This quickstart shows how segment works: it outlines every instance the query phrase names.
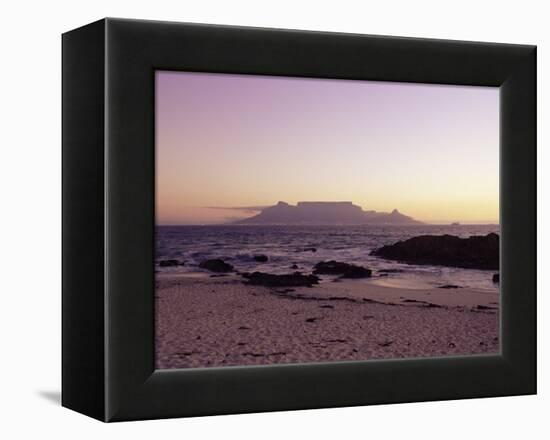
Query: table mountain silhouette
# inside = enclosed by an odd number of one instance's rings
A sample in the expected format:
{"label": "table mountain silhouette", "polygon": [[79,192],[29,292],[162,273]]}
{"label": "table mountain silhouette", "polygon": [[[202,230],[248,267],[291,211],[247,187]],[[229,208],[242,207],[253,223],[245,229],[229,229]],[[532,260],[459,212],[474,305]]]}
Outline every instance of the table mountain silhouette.
{"label": "table mountain silhouette", "polygon": [[233,222],[233,224],[323,224],[331,225],[332,224],[423,224],[410,217],[402,214],[395,208],[391,213],[383,212],[377,212],[373,210],[365,211],[359,206],[348,201],[334,202],[298,202],[297,205],[291,205],[280,200],[276,205],[265,208],[258,214],[251,217]]}

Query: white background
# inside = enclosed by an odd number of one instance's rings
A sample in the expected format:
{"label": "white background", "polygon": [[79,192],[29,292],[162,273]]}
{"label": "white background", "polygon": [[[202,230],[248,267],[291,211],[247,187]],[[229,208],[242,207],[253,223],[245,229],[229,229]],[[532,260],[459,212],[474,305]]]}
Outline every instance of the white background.
{"label": "white background", "polygon": [[[405,437],[435,439],[494,438],[499,437],[548,438],[548,425],[549,361],[548,277],[549,217],[548,190],[549,180],[549,122],[548,99],[550,68],[546,51],[549,45],[548,14],[542,1],[486,2],[478,1],[349,1],[315,2],[243,0],[175,2],[160,0],[138,0],[49,1],[5,2],[1,5],[0,71],[1,140],[0,185],[2,208],[0,219],[0,333],[1,337],[0,438],[158,438],[301,438],[382,438]],[[539,154],[538,158],[539,338],[539,395],[535,396],[363,407],[111,424],[103,424],[60,407],[58,402],[60,386],[60,317],[61,158],[60,154],[61,112],[61,33],[105,16],[393,35],[534,44],[538,45],[538,111]]]}

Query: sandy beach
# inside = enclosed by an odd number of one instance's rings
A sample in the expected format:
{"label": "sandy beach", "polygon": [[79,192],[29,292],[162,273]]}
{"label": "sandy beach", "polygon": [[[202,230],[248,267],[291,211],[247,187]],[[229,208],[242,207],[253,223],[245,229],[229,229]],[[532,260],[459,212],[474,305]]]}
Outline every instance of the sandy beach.
{"label": "sandy beach", "polygon": [[332,277],[323,277],[320,284],[313,287],[285,288],[278,289],[244,284],[242,277],[235,275],[211,276],[205,273],[187,273],[181,274],[159,273],[157,277],[156,302],[156,367],[160,369],[317,362],[487,354],[499,353],[499,293],[467,288],[450,289],[403,286],[391,277],[333,282]]}

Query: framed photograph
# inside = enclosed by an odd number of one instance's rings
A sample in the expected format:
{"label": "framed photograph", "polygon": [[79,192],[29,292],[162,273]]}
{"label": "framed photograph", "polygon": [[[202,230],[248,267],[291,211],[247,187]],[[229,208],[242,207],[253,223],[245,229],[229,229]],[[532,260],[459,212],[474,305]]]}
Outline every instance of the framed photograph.
{"label": "framed photograph", "polygon": [[419,39],[115,19],[105,19],[63,34],[63,405],[103,421],[113,421],[529,394],[536,393],[536,46]]}

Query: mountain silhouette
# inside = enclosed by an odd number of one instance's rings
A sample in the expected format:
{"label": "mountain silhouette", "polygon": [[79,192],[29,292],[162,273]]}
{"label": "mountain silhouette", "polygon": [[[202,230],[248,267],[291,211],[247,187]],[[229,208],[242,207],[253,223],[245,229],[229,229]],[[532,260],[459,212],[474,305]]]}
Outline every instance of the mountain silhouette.
{"label": "mountain silhouette", "polygon": [[235,224],[329,224],[422,224],[421,222],[415,220],[411,217],[402,214],[395,208],[391,213],[383,212],[377,212],[373,210],[365,211],[359,206],[348,201],[336,202],[298,202],[297,205],[291,205],[280,200],[276,205],[265,208],[258,214],[251,217],[233,222]]}

